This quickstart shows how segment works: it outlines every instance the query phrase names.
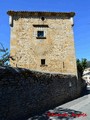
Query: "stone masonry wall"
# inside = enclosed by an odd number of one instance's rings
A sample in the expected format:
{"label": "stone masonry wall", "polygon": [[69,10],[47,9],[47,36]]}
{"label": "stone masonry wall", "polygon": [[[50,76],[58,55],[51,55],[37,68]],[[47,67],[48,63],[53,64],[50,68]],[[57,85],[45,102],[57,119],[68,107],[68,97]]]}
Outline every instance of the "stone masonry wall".
{"label": "stone masonry wall", "polygon": [[59,74],[54,74],[37,72],[25,69],[17,68],[4,67],[0,67],[0,120],[26,120],[31,116],[42,113],[43,112],[47,110],[57,106],[69,100],[71,100],[79,96],[81,92],[82,88],[82,81],[78,80],[77,80],[76,76]]}
{"label": "stone masonry wall", "polygon": [[[51,72],[56,72],[67,73],[76,75],[77,74],[76,65],[75,53],[74,44],[73,32],[71,19],[69,17],[65,17],[59,16],[61,17],[56,17],[50,16],[52,17],[46,17],[45,15],[45,19],[43,22],[41,19],[42,16],[37,17],[33,17],[29,16],[27,17],[13,16],[13,27],[11,27],[11,56],[12,56],[16,59],[13,61],[11,60],[10,62],[11,66],[16,67],[16,66],[18,67],[27,68],[35,70]],[[46,39],[37,39],[37,31],[41,31],[39,30],[43,30],[45,35]],[[41,59],[45,59],[46,60],[46,64],[45,66],[41,66]],[[48,25],[48,27],[35,27],[32,25]]]}

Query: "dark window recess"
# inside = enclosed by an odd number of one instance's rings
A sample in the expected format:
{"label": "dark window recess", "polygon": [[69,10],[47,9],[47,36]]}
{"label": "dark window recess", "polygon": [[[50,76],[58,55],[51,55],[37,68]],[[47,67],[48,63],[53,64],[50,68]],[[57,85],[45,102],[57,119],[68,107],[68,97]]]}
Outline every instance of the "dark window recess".
{"label": "dark window recess", "polygon": [[46,39],[46,37],[44,37],[44,31],[37,31],[37,37],[35,38],[40,39]]}
{"label": "dark window recess", "polygon": [[41,20],[44,21],[46,19],[43,17],[41,17]]}
{"label": "dark window recess", "polygon": [[44,37],[44,31],[37,31],[37,37]]}
{"label": "dark window recess", "polygon": [[45,65],[45,59],[41,59],[41,65]]}
{"label": "dark window recess", "polygon": [[63,68],[65,68],[65,65],[63,61]]}

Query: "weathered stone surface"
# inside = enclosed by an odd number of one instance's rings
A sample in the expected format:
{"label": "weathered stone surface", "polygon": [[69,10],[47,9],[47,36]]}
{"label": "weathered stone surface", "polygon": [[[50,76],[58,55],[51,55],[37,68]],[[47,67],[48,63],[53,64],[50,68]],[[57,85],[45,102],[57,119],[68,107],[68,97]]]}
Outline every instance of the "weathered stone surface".
{"label": "weathered stone surface", "polygon": [[[10,61],[11,66],[16,67],[16,66],[24,68],[28,68],[30,69],[42,71],[53,72],[67,73],[77,75],[76,62],[74,46],[74,40],[73,35],[72,22],[70,17],[62,16],[62,14],[58,16],[45,16],[45,20],[43,22],[41,19],[42,16],[24,16],[22,17],[19,13],[15,15],[14,13],[13,18],[13,27],[11,27],[11,57],[12,55],[15,59],[15,61]],[[44,31],[46,39],[37,39],[37,31]],[[41,59],[45,59],[46,61],[46,66],[41,66]],[[48,27],[35,27],[32,25],[48,25]]]}
{"label": "weathered stone surface", "polygon": [[16,68],[6,67],[0,67],[0,120],[25,120],[31,116],[36,115],[34,114],[39,114],[47,110],[57,106],[69,100],[71,100],[79,96],[81,92],[83,85],[81,80],[77,80],[77,77],[73,75],[66,75],[53,73],[51,74],[49,73],[32,71],[27,69]]}

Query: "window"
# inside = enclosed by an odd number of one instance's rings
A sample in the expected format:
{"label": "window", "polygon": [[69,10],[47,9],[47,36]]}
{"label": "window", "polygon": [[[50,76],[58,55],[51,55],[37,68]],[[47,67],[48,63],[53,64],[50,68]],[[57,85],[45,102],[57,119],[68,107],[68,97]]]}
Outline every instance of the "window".
{"label": "window", "polygon": [[46,19],[43,17],[41,17],[41,20],[44,21]]}
{"label": "window", "polygon": [[40,39],[46,39],[44,32],[45,31],[37,31],[37,37],[35,38]]}
{"label": "window", "polygon": [[37,36],[40,37],[44,37],[44,31],[37,31]]}
{"label": "window", "polygon": [[41,59],[41,65],[45,65],[45,59]]}

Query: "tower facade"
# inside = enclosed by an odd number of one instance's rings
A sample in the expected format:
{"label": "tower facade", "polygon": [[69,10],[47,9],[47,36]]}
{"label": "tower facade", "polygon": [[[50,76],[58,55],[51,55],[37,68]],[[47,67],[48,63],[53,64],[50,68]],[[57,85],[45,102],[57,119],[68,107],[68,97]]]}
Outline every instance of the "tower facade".
{"label": "tower facade", "polygon": [[73,24],[73,18],[75,14],[76,13],[71,12],[67,13],[63,12],[39,12],[19,11],[8,11],[7,13],[9,16],[9,20],[11,28],[11,33],[10,40],[11,38],[10,47],[10,55],[15,59],[10,61],[11,66],[15,67],[28,68],[28,69],[41,71],[48,72],[55,72],[71,74],[77,75],[76,62],[74,44]]}

